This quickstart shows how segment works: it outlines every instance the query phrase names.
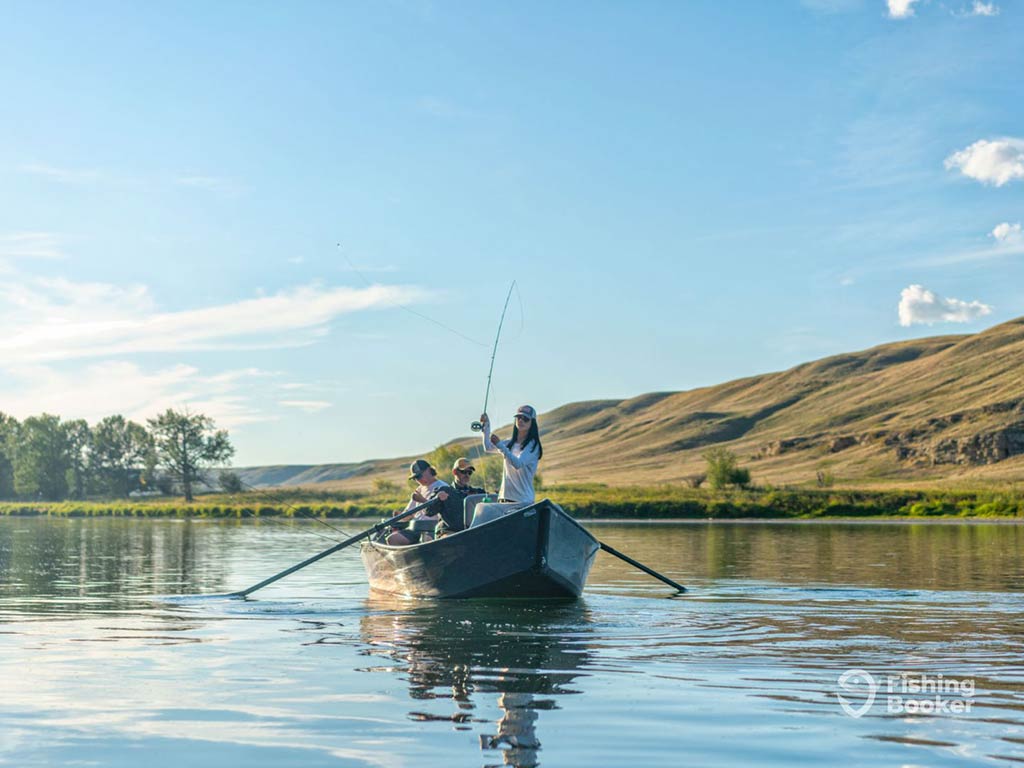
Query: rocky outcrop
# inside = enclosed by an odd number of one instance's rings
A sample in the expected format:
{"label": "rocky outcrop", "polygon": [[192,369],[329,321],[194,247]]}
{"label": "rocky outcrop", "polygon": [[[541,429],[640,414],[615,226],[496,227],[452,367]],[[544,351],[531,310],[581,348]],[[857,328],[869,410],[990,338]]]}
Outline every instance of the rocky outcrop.
{"label": "rocky outcrop", "polygon": [[892,431],[878,430],[858,435],[823,435],[805,436],[773,441],[761,446],[751,458],[755,460],[780,456],[794,451],[816,449],[830,453],[837,453],[855,446],[881,443],[893,450],[897,460],[923,466],[946,465],[983,465],[997,463],[1013,456],[1024,454],[1024,419],[1002,428],[983,430],[974,434],[950,436],[944,435],[951,426],[959,426],[961,431],[964,424],[977,420],[982,416],[1009,412],[1021,408],[1018,402],[984,407],[971,412],[958,413],[931,419],[918,427]]}
{"label": "rocky outcrop", "polygon": [[858,444],[860,440],[858,437],[847,435],[832,438],[828,444],[828,449],[830,453],[836,453]]}
{"label": "rocky outcrop", "polygon": [[1004,460],[1012,456],[1024,453],[1024,424],[993,432],[977,434],[966,438],[949,438],[939,440],[932,445],[929,454],[932,464],[963,464],[968,465],[991,464]]}
{"label": "rocky outcrop", "polygon": [[777,441],[776,440],[761,446],[753,458],[757,459],[775,457],[796,450],[809,448],[816,444],[816,439],[809,437],[796,437]]}
{"label": "rocky outcrop", "polygon": [[899,433],[891,436],[885,443],[894,446],[897,460],[934,465],[980,465],[993,464],[1014,456],[1024,454],[1024,421],[1001,429],[982,432],[967,436],[949,437],[919,431]]}
{"label": "rocky outcrop", "polygon": [[859,436],[851,435],[815,435],[811,436],[803,436],[774,441],[761,446],[753,457],[756,459],[769,458],[800,450],[805,450],[824,446],[829,453],[836,453],[861,443],[870,441],[872,435],[863,435]]}

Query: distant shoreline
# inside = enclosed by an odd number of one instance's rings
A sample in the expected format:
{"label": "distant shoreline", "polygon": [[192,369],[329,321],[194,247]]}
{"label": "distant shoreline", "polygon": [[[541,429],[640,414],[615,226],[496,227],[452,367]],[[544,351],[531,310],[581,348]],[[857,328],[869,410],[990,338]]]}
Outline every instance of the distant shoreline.
{"label": "distant shoreline", "polygon": [[[651,518],[647,519],[629,518],[576,518],[582,523],[589,525],[620,525],[641,526],[664,525],[792,525],[828,525],[833,524],[856,525],[991,525],[1024,525],[1024,518],[1004,516],[981,517],[977,516],[915,517],[876,515],[878,516],[807,518]],[[13,515],[0,513],[0,520],[50,519],[73,520],[97,519],[114,520],[145,520],[151,522],[191,523],[258,522],[267,522],[278,517],[254,517],[187,515],[166,515],[156,516],[109,514],[55,514],[42,511],[35,513]],[[336,523],[345,524],[365,524],[366,528],[381,520],[379,515],[341,518],[328,518]],[[290,519],[289,524],[313,524],[315,520]]]}
{"label": "distant shoreline", "polygon": [[[544,486],[537,498],[548,497],[580,521],[653,522],[803,522],[836,521],[950,522],[966,520],[1024,522],[1024,492],[1009,488],[998,490],[923,490],[885,491],[803,488],[692,489],[678,486],[614,487],[591,485]],[[191,519],[256,519],[264,517],[295,519],[317,518],[336,521],[385,519],[405,507],[408,498],[404,490],[392,489],[387,493],[346,493],[299,489],[275,489],[233,495],[215,494],[199,497],[191,504],[173,497],[52,502],[32,501],[0,501],[0,517],[52,516],[57,517],[117,517]]]}
{"label": "distant shoreline", "polygon": [[662,519],[648,519],[644,520],[616,518],[592,519],[584,520],[588,524],[614,524],[645,525],[658,524],[689,525],[712,524],[718,525],[739,524],[775,525],[782,524],[831,524],[835,523],[850,524],[927,524],[931,525],[952,524],[1000,524],[1019,525],[1024,524],[1024,519],[1010,516],[996,517],[965,517],[959,516],[937,517],[927,517],[888,516],[881,515],[873,517],[787,518],[746,518],[724,519],[716,518],[696,519],[692,518]]}

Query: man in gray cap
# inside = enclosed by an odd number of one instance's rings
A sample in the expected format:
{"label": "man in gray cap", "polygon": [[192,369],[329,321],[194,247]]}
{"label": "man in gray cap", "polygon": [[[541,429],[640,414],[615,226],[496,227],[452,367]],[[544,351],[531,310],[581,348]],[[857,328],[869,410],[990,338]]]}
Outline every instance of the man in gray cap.
{"label": "man in gray cap", "polygon": [[[429,501],[435,500],[439,503],[417,513],[412,520],[425,520],[438,522],[444,519],[461,520],[462,512],[462,497],[454,491],[448,483],[438,478],[435,468],[425,459],[418,459],[410,465],[410,479],[416,480],[418,484],[406,508],[407,510]],[[395,530],[387,537],[387,543],[394,545],[405,545],[419,542],[424,533],[411,530]],[[428,537],[433,538],[433,533],[426,533]]]}
{"label": "man in gray cap", "polygon": [[[406,510],[435,499],[443,503],[448,497],[447,490],[451,488],[446,482],[439,479],[433,466],[424,459],[418,459],[410,465],[410,479],[417,481],[417,486],[412,494]],[[404,545],[418,543],[423,533],[405,529],[394,529],[387,539],[387,543],[393,545]],[[435,511],[437,505],[433,505],[417,513],[412,520],[433,519],[439,519]]]}

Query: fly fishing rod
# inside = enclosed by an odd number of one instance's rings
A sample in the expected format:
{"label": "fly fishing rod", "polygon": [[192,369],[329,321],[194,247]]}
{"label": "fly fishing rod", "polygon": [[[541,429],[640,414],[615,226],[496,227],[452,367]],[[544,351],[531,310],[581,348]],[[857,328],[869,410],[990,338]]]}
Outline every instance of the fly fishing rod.
{"label": "fly fishing rod", "polygon": [[[512,293],[516,286],[516,281],[513,280],[506,297],[500,319],[492,351],[485,395],[485,399],[482,413],[486,414],[489,401],[489,394],[496,354],[503,324]],[[470,426],[473,431],[482,431],[484,424],[480,421],[473,421]]]}

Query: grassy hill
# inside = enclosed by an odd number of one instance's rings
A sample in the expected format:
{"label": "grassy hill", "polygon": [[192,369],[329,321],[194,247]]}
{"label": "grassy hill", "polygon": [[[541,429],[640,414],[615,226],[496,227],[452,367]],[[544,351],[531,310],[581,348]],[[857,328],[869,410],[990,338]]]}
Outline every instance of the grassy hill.
{"label": "grassy hill", "polygon": [[[618,485],[685,482],[704,471],[703,450],[720,444],[734,451],[759,485],[814,485],[818,471],[830,473],[838,486],[887,487],[1006,484],[1024,476],[1024,317],[972,335],[943,336],[889,344],[803,364],[786,371],[755,376],[695,390],[644,394],[636,398],[572,403],[539,415],[546,452],[541,471],[547,483],[597,482]],[[247,483],[356,488],[368,486],[374,476],[401,479],[410,457],[336,465],[248,468],[242,476]],[[460,437],[469,450],[477,448],[478,440]]]}

